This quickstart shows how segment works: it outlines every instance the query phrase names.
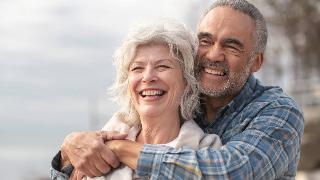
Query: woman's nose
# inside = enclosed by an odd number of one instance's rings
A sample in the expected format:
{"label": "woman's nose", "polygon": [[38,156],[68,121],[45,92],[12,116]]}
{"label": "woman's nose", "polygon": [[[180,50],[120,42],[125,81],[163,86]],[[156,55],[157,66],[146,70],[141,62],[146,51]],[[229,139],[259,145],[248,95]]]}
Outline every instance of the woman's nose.
{"label": "woman's nose", "polygon": [[152,68],[148,68],[144,71],[143,75],[142,82],[154,82],[158,80],[157,74],[156,74],[155,70],[151,69]]}

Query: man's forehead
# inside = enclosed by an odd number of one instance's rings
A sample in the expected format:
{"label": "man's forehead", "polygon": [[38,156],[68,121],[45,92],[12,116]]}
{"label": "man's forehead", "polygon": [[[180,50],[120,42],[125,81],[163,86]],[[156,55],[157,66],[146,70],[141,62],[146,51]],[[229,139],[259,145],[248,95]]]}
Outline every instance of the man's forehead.
{"label": "man's forehead", "polygon": [[212,35],[212,36],[221,35],[231,36],[238,37],[248,37],[252,35],[254,31],[255,27],[254,20],[253,22],[252,18],[245,14],[239,11],[233,9],[229,7],[216,7],[206,14],[206,15],[202,20],[199,25],[198,30],[198,34],[203,33],[208,33]]}
{"label": "man's forehead", "polygon": [[244,13],[237,10],[233,9],[230,7],[217,7],[215,8],[214,8],[205,15],[202,19],[199,25],[199,27],[203,26],[205,24],[209,24],[213,23],[217,24],[224,23],[229,23],[229,25],[242,25],[240,24],[247,25],[253,25],[254,27],[254,20],[248,15]]}

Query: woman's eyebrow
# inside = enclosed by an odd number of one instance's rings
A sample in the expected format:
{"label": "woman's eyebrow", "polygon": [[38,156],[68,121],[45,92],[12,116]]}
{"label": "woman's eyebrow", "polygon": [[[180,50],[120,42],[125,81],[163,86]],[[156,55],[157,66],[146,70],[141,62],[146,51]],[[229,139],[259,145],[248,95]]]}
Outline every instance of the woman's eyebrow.
{"label": "woman's eyebrow", "polygon": [[144,62],[140,61],[135,61],[131,63],[131,65],[134,64],[144,64]]}
{"label": "woman's eyebrow", "polygon": [[170,64],[174,64],[174,63],[176,60],[172,58],[168,59],[158,59],[160,60],[156,61],[156,64],[159,64],[165,62],[169,62]]}

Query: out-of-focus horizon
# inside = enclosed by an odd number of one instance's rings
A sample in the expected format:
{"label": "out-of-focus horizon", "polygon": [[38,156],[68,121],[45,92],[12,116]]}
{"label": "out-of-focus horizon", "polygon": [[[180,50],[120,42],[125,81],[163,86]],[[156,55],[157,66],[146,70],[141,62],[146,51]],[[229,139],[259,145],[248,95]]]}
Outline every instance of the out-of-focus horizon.
{"label": "out-of-focus horizon", "polygon": [[[196,24],[203,10],[209,6],[211,1],[181,0],[169,0],[155,1],[141,0],[131,1],[127,0],[109,1],[49,1],[31,0],[27,1],[19,0],[0,0],[0,148],[0,170],[3,179],[46,179],[49,175],[50,162],[53,156],[59,149],[64,137],[71,131],[99,130],[117,108],[114,102],[108,99],[107,90],[115,78],[115,69],[112,63],[113,52],[119,47],[129,28],[140,22],[153,21],[161,17],[171,17],[182,21],[195,31]],[[288,94],[292,95],[303,108],[305,113],[307,126],[319,128],[307,128],[304,142],[319,142],[319,135],[313,131],[319,131],[320,94],[319,61],[320,53],[317,49],[320,29],[320,3],[315,0],[297,2],[290,0],[281,3],[274,0],[265,1],[251,0],[265,16],[268,24],[269,32],[269,38],[265,61],[262,70],[256,76],[266,84],[280,85]],[[313,155],[312,159],[313,163],[302,163],[301,169],[312,170],[320,166],[320,156]],[[311,143],[306,143],[304,152],[317,152],[320,148]],[[311,162],[303,156],[302,161]]]}

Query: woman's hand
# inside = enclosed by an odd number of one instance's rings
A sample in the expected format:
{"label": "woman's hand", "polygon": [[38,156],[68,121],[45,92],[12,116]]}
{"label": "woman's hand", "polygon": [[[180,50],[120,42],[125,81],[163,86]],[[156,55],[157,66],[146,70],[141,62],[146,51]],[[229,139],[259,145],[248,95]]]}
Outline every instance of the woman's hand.
{"label": "woman's hand", "polygon": [[66,164],[65,162],[69,161],[75,168],[75,170],[80,171],[85,175],[90,177],[94,177],[101,176],[109,172],[111,168],[115,168],[119,166],[119,161],[115,154],[104,144],[106,140],[119,139],[123,139],[128,135],[124,134],[120,134],[117,132],[95,131],[88,132],[75,132],[68,135],[65,139],[63,143],[61,148],[62,164]]}

